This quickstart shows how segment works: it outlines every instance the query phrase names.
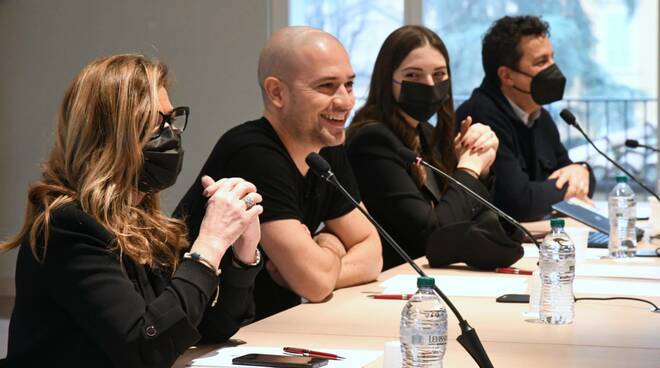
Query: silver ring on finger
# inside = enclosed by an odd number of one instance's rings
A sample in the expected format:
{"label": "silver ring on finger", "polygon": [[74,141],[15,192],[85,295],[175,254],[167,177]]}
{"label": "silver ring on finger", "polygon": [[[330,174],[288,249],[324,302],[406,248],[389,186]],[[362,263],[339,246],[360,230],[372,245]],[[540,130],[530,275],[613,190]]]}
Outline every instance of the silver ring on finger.
{"label": "silver ring on finger", "polygon": [[255,203],[251,196],[249,194],[242,198],[242,200],[246,206],[246,210],[248,210],[255,205]]}

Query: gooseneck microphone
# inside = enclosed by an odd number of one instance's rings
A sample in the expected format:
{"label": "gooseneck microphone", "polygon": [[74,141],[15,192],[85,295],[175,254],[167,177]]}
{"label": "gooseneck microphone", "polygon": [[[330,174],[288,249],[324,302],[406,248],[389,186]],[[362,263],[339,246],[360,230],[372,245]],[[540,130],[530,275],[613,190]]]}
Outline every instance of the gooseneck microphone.
{"label": "gooseneck microphone", "polygon": [[[362,208],[359,204],[341,184],[332,171],[330,165],[323,157],[316,153],[312,152],[306,157],[305,161],[313,172],[334,186],[350,201],[355,205],[376,228],[390,246],[421,276],[427,277],[427,275],[411,258],[372,216]],[[480,368],[494,368],[479,338],[475,329],[469,325],[446,295],[434,284],[434,289],[451,310],[459,322],[461,333],[457,338],[457,340],[476,362]]]}
{"label": "gooseneck microphone", "polygon": [[637,140],[631,139],[629,139],[625,141],[625,146],[631,148],[636,148],[640,147],[656,152],[660,152],[660,149],[650,146],[644,144],[640,144]]}
{"label": "gooseneck microphone", "polygon": [[584,137],[591,146],[600,154],[616,167],[638,184],[645,190],[656,198],[660,202],[660,196],[653,191],[644,184],[620,165],[599,149],[589,137],[583,130],[577,121],[576,117],[567,109],[565,107],[560,113],[560,117],[568,124],[576,128]]}
{"label": "gooseneck microphone", "polygon": [[482,204],[513,225],[520,230],[540,249],[540,244],[530,232],[516,220],[469,188],[462,183],[443,171],[425,161],[411,150],[405,147],[400,147],[397,152],[403,160],[410,164],[421,165],[425,166],[444,177],[450,182],[477,200]]}

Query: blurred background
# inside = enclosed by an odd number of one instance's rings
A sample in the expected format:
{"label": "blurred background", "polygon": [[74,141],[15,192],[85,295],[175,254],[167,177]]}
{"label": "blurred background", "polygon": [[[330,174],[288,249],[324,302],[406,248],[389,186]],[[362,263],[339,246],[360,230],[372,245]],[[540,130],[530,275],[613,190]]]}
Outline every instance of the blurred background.
{"label": "blurred background", "polygon": [[[494,20],[506,15],[532,14],[540,16],[550,24],[550,38],[554,48],[556,62],[567,78],[567,86],[563,100],[547,107],[557,122],[563,141],[574,161],[587,161],[593,166],[598,182],[596,199],[604,199],[613,185],[617,170],[589,146],[577,130],[569,128],[559,117],[560,110],[568,106],[597,145],[652,188],[657,188],[658,156],[640,149],[632,150],[624,146],[625,139],[637,139],[640,143],[655,146],[658,141],[658,0],[425,0],[290,0],[289,5],[290,24],[309,25],[324,29],[338,37],[348,49],[357,74],[356,93],[359,106],[366,98],[373,63],[383,41],[390,32],[404,24],[423,24],[434,30],[444,41],[449,51],[455,107],[459,106],[481,82],[483,74],[481,59],[481,38]],[[642,191],[632,183],[637,192]]]}

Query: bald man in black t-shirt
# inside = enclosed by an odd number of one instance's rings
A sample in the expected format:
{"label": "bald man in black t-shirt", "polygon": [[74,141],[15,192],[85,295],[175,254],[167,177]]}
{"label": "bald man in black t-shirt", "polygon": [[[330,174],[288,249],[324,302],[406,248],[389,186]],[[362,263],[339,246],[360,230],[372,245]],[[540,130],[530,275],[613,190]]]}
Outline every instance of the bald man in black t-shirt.
{"label": "bald man in black t-shirt", "polygon": [[[352,87],[355,76],[344,48],[334,37],[322,31],[306,27],[288,27],[275,33],[261,52],[259,63],[259,79],[264,105],[263,118],[236,126],[221,137],[200,173],[216,179],[224,177],[241,177],[254,183],[263,197],[264,212],[261,216],[261,246],[267,258],[266,269],[258,276],[255,286],[256,316],[260,319],[300,303],[301,297],[313,302],[324,301],[334,289],[376,280],[382,268],[381,244],[376,230],[358,210],[333,187],[308,170],[305,158],[310,152],[317,152],[329,162],[336,176],[359,201],[357,186],[344,152],[344,125],[355,102]],[[197,233],[204,210],[205,201],[198,179],[177,207],[176,216],[186,218],[191,238]]]}

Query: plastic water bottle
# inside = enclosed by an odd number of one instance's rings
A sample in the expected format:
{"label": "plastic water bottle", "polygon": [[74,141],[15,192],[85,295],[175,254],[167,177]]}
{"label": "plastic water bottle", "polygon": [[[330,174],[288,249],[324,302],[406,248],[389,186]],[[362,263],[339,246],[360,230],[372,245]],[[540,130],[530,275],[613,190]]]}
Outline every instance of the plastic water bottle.
{"label": "plastic water bottle", "polygon": [[447,314],[445,306],[440,297],[434,290],[434,279],[430,277],[418,277],[417,282],[418,290],[407,303],[401,312],[400,335],[401,349],[403,362],[402,367],[428,367],[441,368],[446,348],[447,336]]}
{"label": "plastic water bottle", "polygon": [[573,284],[575,273],[575,246],[564,230],[564,219],[552,219],[550,223],[552,230],[544,239],[540,251],[541,292],[539,317],[541,321],[551,324],[567,324],[572,323],[574,316],[574,303]]}
{"label": "plastic water bottle", "polygon": [[617,184],[609,194],[608,203],[610,230],[608,247],[609,255],[616,258],[634,257],[636,250],[636,232],[635,228],[636,216],[636,203],[634,193],[632,189],[627,183],[627,176],[617,176],[616,179]]}

